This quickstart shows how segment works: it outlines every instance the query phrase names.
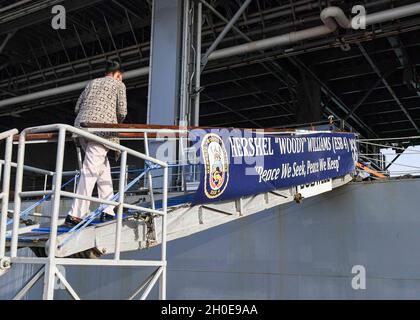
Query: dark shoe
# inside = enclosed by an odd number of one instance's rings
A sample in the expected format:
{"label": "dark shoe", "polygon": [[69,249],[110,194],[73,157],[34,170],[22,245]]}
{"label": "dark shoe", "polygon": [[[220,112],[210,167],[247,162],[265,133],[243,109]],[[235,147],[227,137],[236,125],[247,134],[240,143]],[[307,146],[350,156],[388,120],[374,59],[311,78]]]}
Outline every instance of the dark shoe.
{"label": "dark shoe", "polygon": [[70,228],[72,228],[80,223],[83,219],[76,217],[70,216],[72,215],[67,215],[66,220],[65,218],[64,226]]}
{"label": "dark shoe", "polygon": [[104,212],[102,212],[100,216],[100,222],[105,222],[110,221],[115,219],[115,216]]}

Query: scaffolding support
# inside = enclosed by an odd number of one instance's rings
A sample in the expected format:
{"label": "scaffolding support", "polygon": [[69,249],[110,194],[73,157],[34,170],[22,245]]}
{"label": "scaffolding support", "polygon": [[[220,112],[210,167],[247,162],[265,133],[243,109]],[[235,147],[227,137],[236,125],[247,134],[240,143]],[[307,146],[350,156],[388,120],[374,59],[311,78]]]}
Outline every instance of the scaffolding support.
{"label": "scaffolding support", "polygon": [[[11,172],[11,165],[13,146],[13,136],[18,133],[18,129],[13,129],[0,134],[0,141],[5,140],[5,157],[2,178],[3,176],[2,190],[0,195],[1,199],[1,205],[0,228],[0,276],[3,270],[4,271],[10,267],[10,263],[9,258],[5,257],[6,251],[6,236],[7,220],[9,201],[10,178]],[[0,176],[2,171],[0,166]]]}

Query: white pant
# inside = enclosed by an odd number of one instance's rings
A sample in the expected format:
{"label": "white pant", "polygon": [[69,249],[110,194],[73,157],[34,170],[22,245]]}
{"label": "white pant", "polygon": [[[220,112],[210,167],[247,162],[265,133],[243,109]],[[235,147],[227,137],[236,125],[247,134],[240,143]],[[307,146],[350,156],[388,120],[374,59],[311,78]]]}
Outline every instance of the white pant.
{"label": "white pant", "polygon": [[[76,193],[85,196],[91,196],[95,185],[97,182],[98,194],[99,198],[104,199],[109,199],[109,197],[113,196],[113,187],[111,175],[111,170],[107,155],[108,150],[104,145],[94,142],[87,142],[81,138],[81,145],[85,152],[85,156],[78,184]],[[74,199],[71,209],[68,214],[75,217],[83,218],[90,213],[90,201],[78,199]],[[114,206],[107,206],[104,212],[109,214],[114,215]]]}

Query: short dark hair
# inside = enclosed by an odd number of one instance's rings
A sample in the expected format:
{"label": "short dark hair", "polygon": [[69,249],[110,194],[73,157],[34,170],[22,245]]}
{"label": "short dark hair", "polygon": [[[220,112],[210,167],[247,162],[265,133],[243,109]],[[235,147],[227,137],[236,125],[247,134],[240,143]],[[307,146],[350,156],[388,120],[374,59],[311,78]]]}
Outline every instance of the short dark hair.
{"label": "short dark hair", "polygon": [[108,60],[106,62],[106,67],[105,72],[106,74],[118,72],[122,72],[122,68],[120,63],[116,61],[112,61]]}

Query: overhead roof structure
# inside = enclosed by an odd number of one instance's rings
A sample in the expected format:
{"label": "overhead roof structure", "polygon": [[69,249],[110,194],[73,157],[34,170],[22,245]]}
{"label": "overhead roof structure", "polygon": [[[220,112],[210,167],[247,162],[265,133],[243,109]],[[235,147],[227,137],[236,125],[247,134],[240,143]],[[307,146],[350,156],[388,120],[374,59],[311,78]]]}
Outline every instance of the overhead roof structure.
{"label": "overhead roof structure", "polygon": [[[420,14],[369,26],[365,31],[340,28],[328,35],[259,51],[245,53],[209,61],[203,72],[200,115],[200,125],[210,126],[265,127],[285,127],[296,124],[299,93],[303,75],[320,85],[324,120],[333,113],[337,118],[344,119],[356,130],[368,137],[406,136],[420,133],[420,89],[419,76]],[[59,122],[70,123],[74,120],[73,107],[81,89],[10,104],[1,102],[51,89],[83,82],[102,75],[104,59],[120,60],[128,72],[149,66],[152,1],[121,0],[117,1],[83,0],[61,1],[12,1],[0,0],[0,125],[3,129]],[[349,18],[353,7],[362,1],[266,0],[253,0],[219,45],[218,49],[228,48],[249,42],[273,37],[322,25],[319,13],[328,6],[339,6]],[[203,19],[202,46],[205,53],[243,2],[207,0],[203,1]],[[129,96],[129,122],[144,122],[146,118],[148,77],[145,71],[126,80]],[[364,2],[367,12],[373,13],[418,2],[410,1],[373,0]],[[64,3],[67,13],[67,29],[56,31],[51,26],[51,6]]]}

